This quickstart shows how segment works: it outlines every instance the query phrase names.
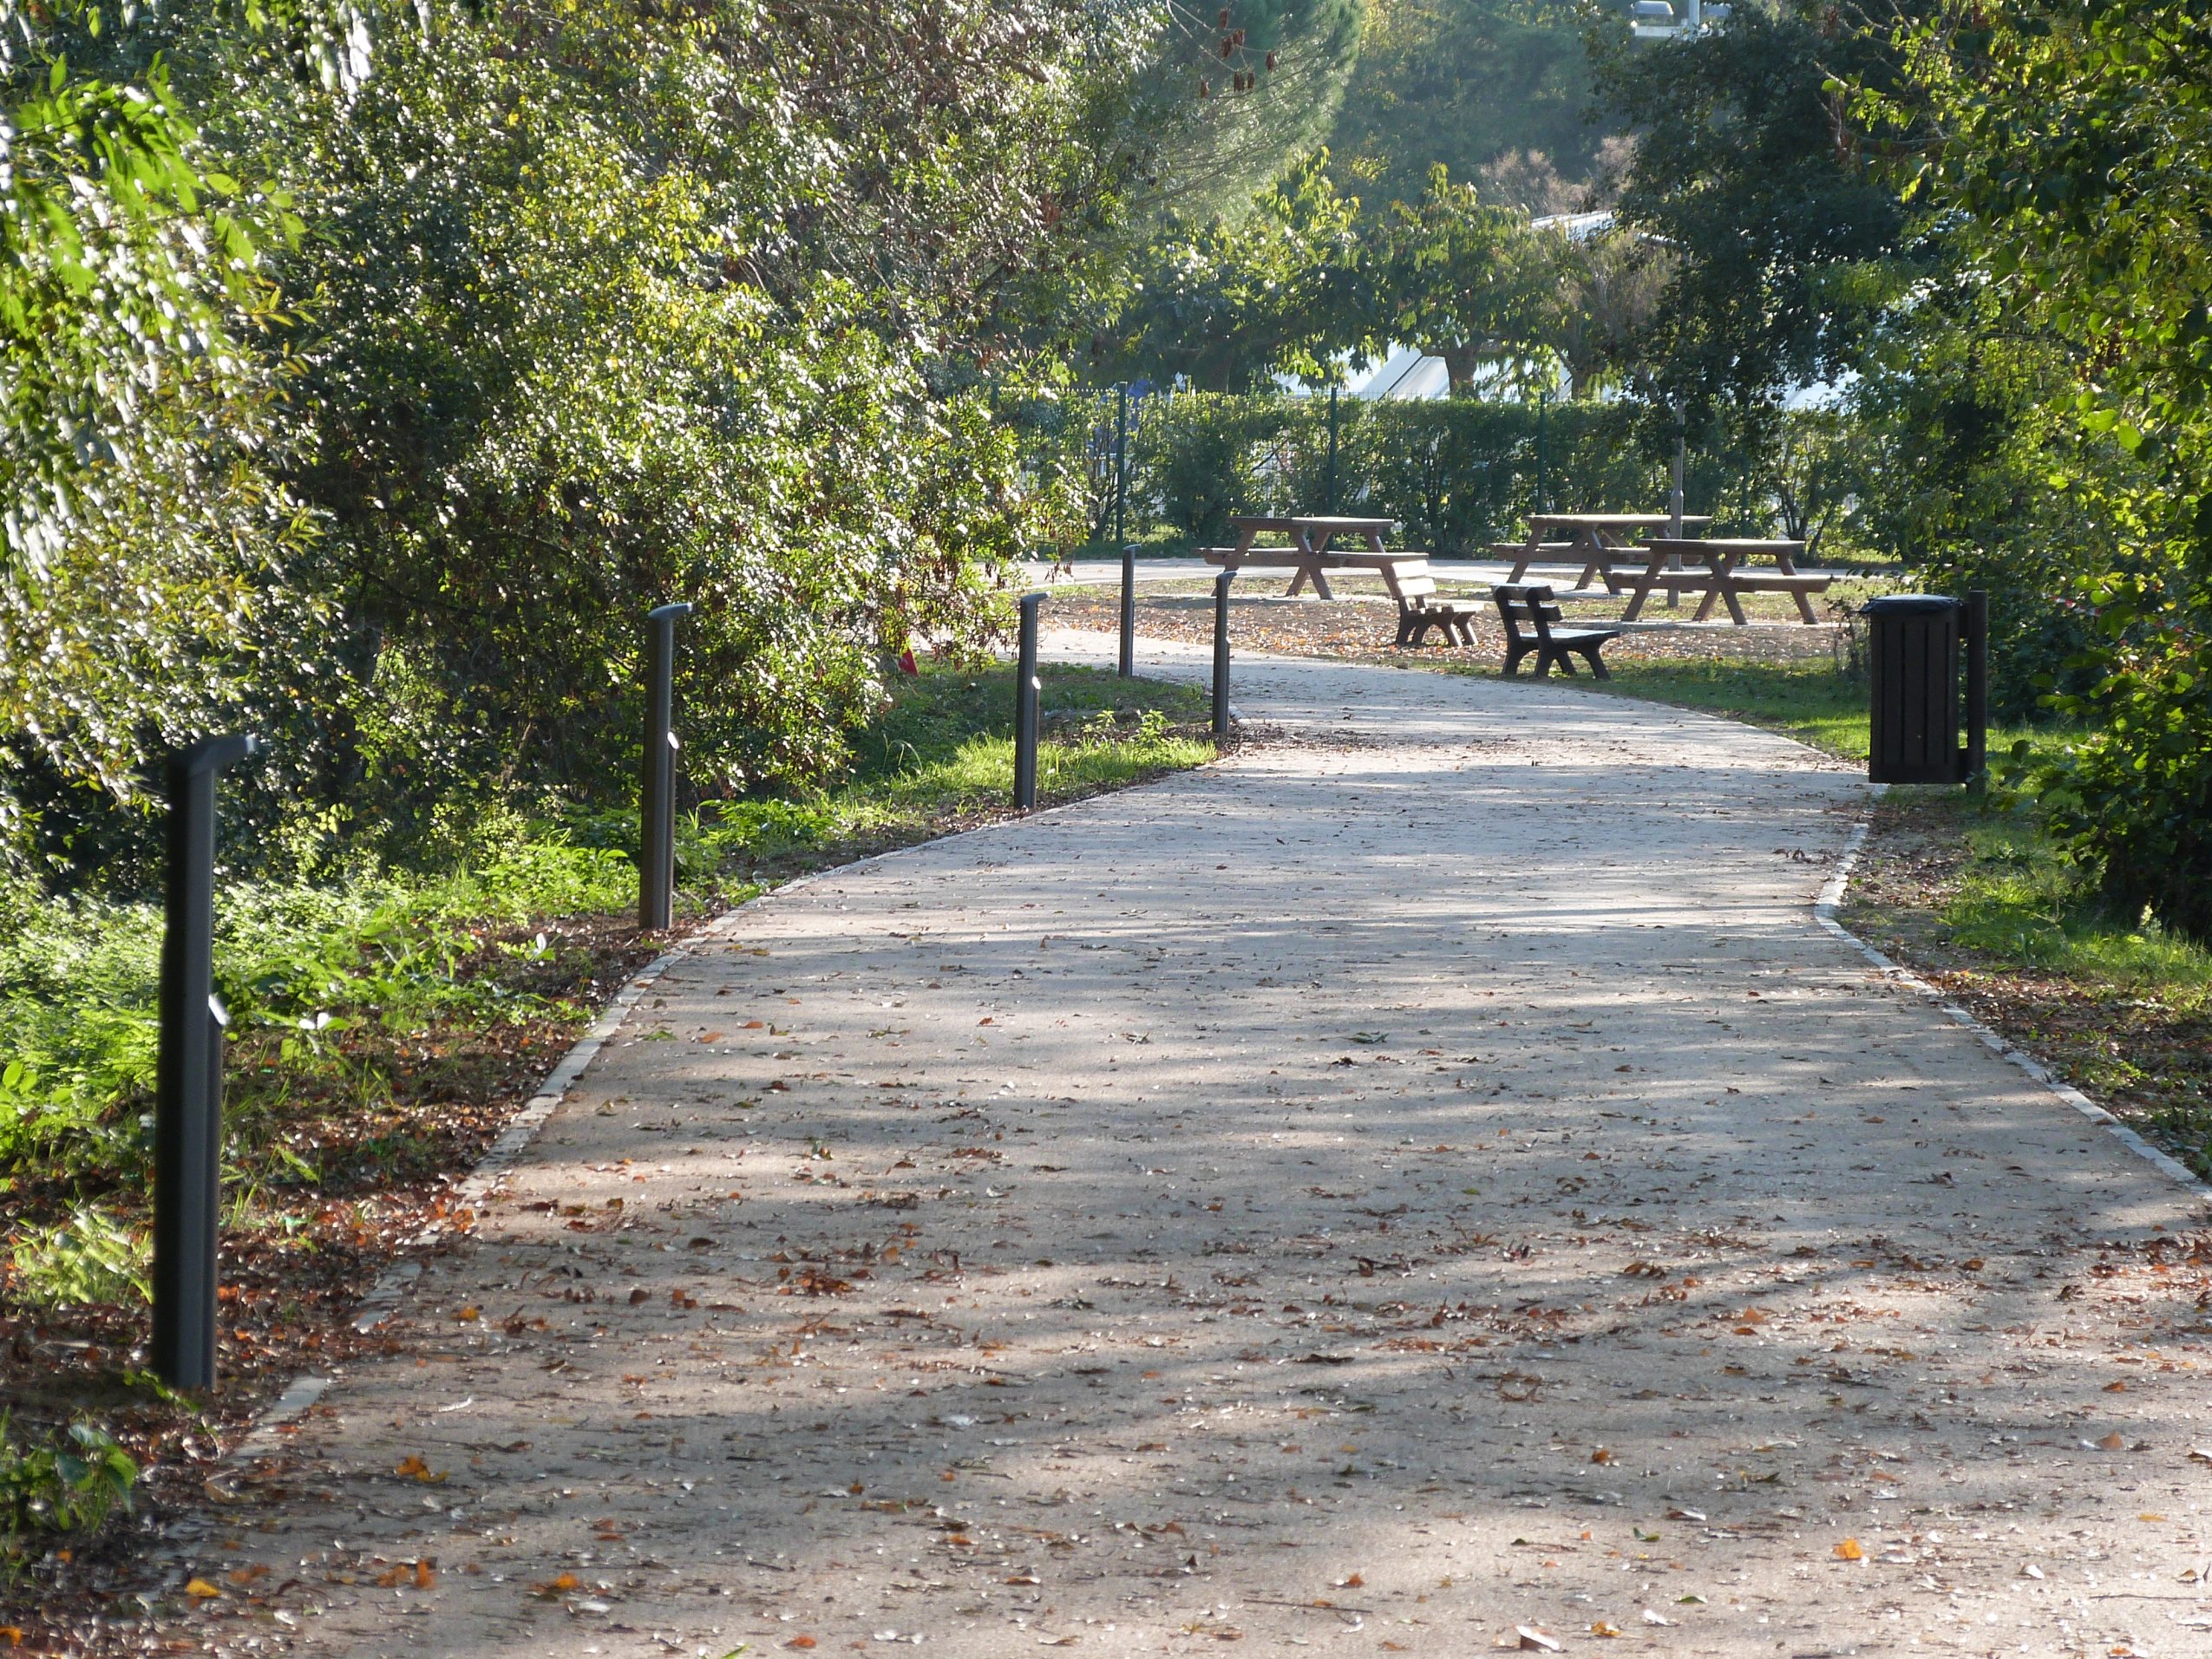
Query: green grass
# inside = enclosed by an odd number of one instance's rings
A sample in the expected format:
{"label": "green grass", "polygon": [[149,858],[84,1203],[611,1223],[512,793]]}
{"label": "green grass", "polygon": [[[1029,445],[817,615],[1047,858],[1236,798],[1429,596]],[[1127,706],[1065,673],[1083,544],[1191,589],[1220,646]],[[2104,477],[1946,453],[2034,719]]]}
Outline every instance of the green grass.
{"label": "green grass", "polygon": [[[679,882],[700,898],[729,895],[750,876],[904,843],[1005,807],[1012,789],[1014,673],[1009,666],[965,671],[933,664],[900,686],[894,707],[857,736],[853,772],[836,787],[809,795],[707,805],[679,834]],[[1049,664],[1040,670],[1039,802],[1050,805],[1212,759],[1212,741],[1197,731],[1210,714],[1203,687],[1117,677],[1101,670]]]}
{"label": "green grass", "polygon": [[1976,952],[1995,964],[2059,974],[2081,983],[2184,1007],[2201,1006],[2212,985],[2212,952],[2142,918],[2120,915],[2048,839],[2032,812],[2023,807],[1967,824],[1963,837],[1967,856],[1956,891],[1940,912],[1954,944]]}
{"label": "green grass", "polygon": [[1659,661],[1622,658],[1610,664],[1613,677],[1601,688],[1615,693],[1699,709],[1783,732],[1810,745],[1850,759],[1865,760],[1868,751],[1868,691],[1863,681],[1841,674],[1828,665],[1773,664],[1711,660]]}

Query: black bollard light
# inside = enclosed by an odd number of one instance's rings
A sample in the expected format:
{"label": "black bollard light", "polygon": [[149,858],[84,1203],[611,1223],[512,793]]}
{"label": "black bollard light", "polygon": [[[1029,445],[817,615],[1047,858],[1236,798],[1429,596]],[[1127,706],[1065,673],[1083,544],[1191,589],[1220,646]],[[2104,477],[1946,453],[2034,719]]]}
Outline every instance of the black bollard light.
{"label": "black bollard light", "polygon": [[1115,537],[1122,561],[1119,622],[1118,674],[1122,677],[1130,677],[1134,675],[1135,569],[1134,549],[1126,538],[1125,513],[1127,488],[1128,388],[1125,382],[1117,386],[1117,408],[1115,453]]}
{"label": "black bollard light", "polygon": [[1229,733],[1229,683],[1230,671],[1229,598],[1234,572],[1224,570],[1216,576],[1212,696],[1212,726],[1217,748],[1226,745]]}
{"label": "black bollard light", "polygon": [[661,605],[647,613],[646,656],[647,703],[640,796],[641,821],[639,926],[645,931],[664,931],[671,925],[674,878],[675,758],[679,743],[672,728],[672,689],[675,623],[694,610],[688,602]]}
{"label": "black bollard light", "polygon": [[1038,628],[1040,606],[1046,596],[1041,591],[1021,596],[1017,676],[1016,742],[1013,805],[1017,810],[1028,811],[1036,806],[1039,728]]}
{"label": "black bollard light", "polygon": [[224,1032],[228,1016],[214,993],[213,977],[214,826],[217,774],[259,748],[256,738],[235,735],[200,741],[171,756],[165,773],[168,800],[165,928],[160,985],[155,1134],[153,1364],[158,1376],[173,1388],[208,1388],[215,1376]]}
{"label": "black bollard light", "polygon": [[1966,692],[1967,730],[1967,781],[1971,788],[1980,789],[1986,786],[1988,686],[1988,596],[1986,589],[1975,588],[1967,591],[1965,620],[1967,637]]}

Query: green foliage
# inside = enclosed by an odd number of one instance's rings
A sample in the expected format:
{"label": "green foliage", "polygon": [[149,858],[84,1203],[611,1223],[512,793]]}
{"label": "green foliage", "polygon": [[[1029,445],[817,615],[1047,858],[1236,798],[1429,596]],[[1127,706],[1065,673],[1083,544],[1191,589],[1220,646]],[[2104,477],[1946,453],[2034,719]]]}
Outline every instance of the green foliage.
{"label": "green foliage", "polygon": [[1751,409],[1774,404],[1790,387],[1840,377],[1855,367],[1860,342],[1909,275],[1899,264],[1906,221],[1896,188],[1863,157],[1839,75],[1864,85],[1888,85],[1893,72],[1887,23],[1807,0],[1772,8],[1738,4],[1720,30],[1649,47],[1626,40],[1615,16],[1594,16],[1589,37],[1600,99],[1625,119],[1637,141],[1619,205],[1623,221],[1669,250],[1671,270],[1639,350],[1662,391],[1690,399],[1693,420],[1717,405]]}
{"label": "green foliage", "polygon": [[5,1514],[5,1535],[0,1538],[0,1559],[12,1577],[19,1552],[30,1539],[86,1534],[96,1530],[115,1511],[130,1509],[139,1471],[136,1462],[103,1430],[90,1421],[76,1421],[57,1438],[20,1447],[10,1432],[10,1415],[0,1411],[0,1512]]}
{"label": "green foliage", "polygon": [[[1199,545],[1219,540],[1232,513],[1312,511],[1332,498],[1338,511],[1371,513],[1400,519],[1404,543],[1451,557],[1478,552],[1488,541],[1519,537],[1523,517],[1541,500],[1592,510],[1647,510],[1667,497],[1671,458],[1651,447],[1631,408],[1593,402],[1541,405],[1457,399],[1423,402],[1339,401],[1336,478],[1329,477],[1327,399],[1183,394],[1146,400],[1131,442],[1131,537],[1157,525]],[[1721,529],[1770,534],[1782,493],[1769,495],[1770,475],[1751,475],[1754,458],[1702,445],[1692,451],[1685,484],[1691,511],[1716,511]],[[1803,458],[1782,477],[1801,515],[1829,510],[1838,483]],[[1783,428],[1817,434],[1826,416],[1790,415]]]}
{"label": "green foliage", "polygon": [[0,838],[16,828],[49,780],[87,781],[125,798],[149,738],[175,737],[219,709],[236,663],[300,621],[302,605],[268,589],[302,533],[295,507],[259,457],[278,437],[271,405],[282,364],[248,343],[279,315],[260,257],[298,230],[280,193],[226,176],[201,142],[139,29],[88,3],[7,9],[0,58],[0,492],[8,502],[0,541],[0,730],[14,763],[0,766]]}
{"label": "green foliage", "polygon": [[[1571,206],[1566,197],[1600,172],[1601,147],[1613,128],[1608,114],[1594,108],[1590,73],[1573,7],[1552,0],[1372,0],[1357,69],[1332,130],[1329,142],[1345,186],[1378,202],[1418,199],[1432,166],[1443,165],[1453,177],[1473,180],[1515,159],[1526,171],[1549,175],[1553,187],[1540,199],[1513,190],[1497,178],[1487,193],[1497,203],[1545,213]],[[1612,26],[1623,27],[1618,12],[1611,12]]]}
{"label": "green foliage", "polygon": [[151,1243],[144,1231],[122,1226],[110,1212],[95,1205],[78,1205],[66,1221],[49,1227],[26,1226],[12,1239],[12,1296],[18,1303],[43,1308],[151,1303]]}
{"label": "green foliage", "polygon": [[1377,253],[1384,330],[1390,337],[1444,360],[1455,395],[1471,391],[1478,364],[1495,363],[1515,390],[1529,391],[1555,377],[1547,346],[1560,329],[1570,247],[1564,238],[1534,229],[1523,210],[1487,206],[1470,185],[1453,182],[1441,163],[1431,170],[1417,203],[1394,203]]}
{"label": "green foliage", "polygon": [[[1063,0],[894,2],[856,16],[724,0],[674,10],[632,0],[498,7],[303,3],[273,9],[128,8],[95,41],[89,8],[66,5],[11,38],[5,89],[14,134],[0,315],[11,369],[0,455],[14,506],[0,590],[0,812],[19,828],[7,850],[128,889],[147,872],[146,823],[126,810],[147,760],[197,731],[248,722],[272,741],[267,758],[232,781],[265,847],[368,836],[389,856],[432,855],[455,805],[554,787],[602,806],[626,793],[641,612],[676,596],[697,604],[683,655],[690,784],[710,797],[835,772],[848,734],[882,702],[885,663],[918,635],[974,645],[1000,625],[1003,560],[1065,509],[1063,493],[1024,489],[1019,442],[999,410],[1058,378],[1029,352],[1122,232],[1122,186],[1156,159],[1135,68],[1162,36],[1164,8],[1077,15]],[[1303,39],[1327,8],[1286,6],[1269,27]]]}
{"label": "green foliage", "polygon": [[2212,257],[2201,212],[2203,173],[2212,160],[2212,101],[2202,73],[2212,32],[2202,13],[2183,6],[2093,1],[2079,7],[2034,4],[1927,24],[1904,35],[1914,83],[1911,96],[1864,101],[1900,125],[1920,122],[1944,134],[1912,175],[1913,189],[1932,212],[1953,219],[2002,319],[2045,339],[2075,384],[2071,411],[2084,438],[2111,443],[2138,466],[2077,465],[2054,469],[2054,482],[2084,500],[2083,513],[2104,524],[2111,553],[2075,577],[2096,625],[2082,661],[2088,689],[2053,688],[2062,709],[2089,724],[2093,733],[2039,777],[2057,833],[2077,856],[2101,869],[2110,895],[2200,940],[2212,940],[2212,701],[2204,644],[2211,627],[2212,360],[2204,350],[2203,302]]}
{"label": "green foliage", "polygon": [[1317,385],[1342,380],[1336,356],[1371,336],[1373,310],[1368,258],[1358,232],[1358,202],[1338,195],[1325,172],[1325,150],[1300,158],[1234,216],[1220,215],[1192,226],[1172,222],[1142,253],[1133,283],[1093,346],[1093,372],[1122,378],[1182,376],[1203,390],[1246,391],[1278,371],[1299,374]]}

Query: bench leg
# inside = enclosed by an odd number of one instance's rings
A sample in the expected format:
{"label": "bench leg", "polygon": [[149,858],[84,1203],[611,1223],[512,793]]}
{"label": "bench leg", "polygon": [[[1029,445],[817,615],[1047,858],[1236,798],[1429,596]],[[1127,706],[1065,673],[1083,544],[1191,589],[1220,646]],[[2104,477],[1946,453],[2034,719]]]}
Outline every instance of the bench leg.
{"label": "bench leg", "polygon": [[1583,653],[1595,678],[1601,681],[1609,680],[1611,676],[1600,656],[1601,645],[1593,645],[1584,649]]}
{"label": "bench leg", "polygon": [[1533,648],[1529,645],[1508,641],[1502,677],[1515,677],[1519,664]]}

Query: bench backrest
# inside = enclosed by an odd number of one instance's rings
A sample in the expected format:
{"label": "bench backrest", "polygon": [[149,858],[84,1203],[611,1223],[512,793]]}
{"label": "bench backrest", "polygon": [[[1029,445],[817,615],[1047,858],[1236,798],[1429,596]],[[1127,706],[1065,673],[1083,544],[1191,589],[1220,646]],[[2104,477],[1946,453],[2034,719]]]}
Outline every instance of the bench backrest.
{"label": "bench backrest", "polygon": [[1532,624],[1538,639],[1547,644],[1550,643],[1549,623],[1562,619],[1563,613],[1555,603],[1553,587],[1541,584],[1506,584],[1495,586],[1492,592],[1508,639],[1517,643],[1522,638],[1517,624],[1523,620]]}

